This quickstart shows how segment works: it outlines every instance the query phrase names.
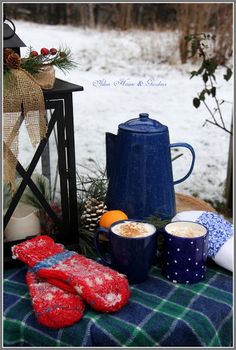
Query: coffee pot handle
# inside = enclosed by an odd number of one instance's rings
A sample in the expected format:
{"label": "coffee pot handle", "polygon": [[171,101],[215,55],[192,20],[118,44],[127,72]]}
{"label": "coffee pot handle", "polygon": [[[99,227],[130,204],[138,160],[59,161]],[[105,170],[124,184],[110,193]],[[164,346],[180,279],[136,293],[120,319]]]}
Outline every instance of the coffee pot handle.
{"label": "coffee pot handle", "polygon": [[94,243],[96,251],[102,262],[104,264],[108,266],[111,266],[111,260],[107,260],[105,255],[102,251],[99,240],[99,234],[102,233],[106,235],[109,240],[110,233],[108,228],[102,227],[98,227],[96,230],[94,238]]}
{"label": "coffee pot handle", "polygon": [[180,183],[184,181],[189,177],[192,172],[194,166],[195,160],[195,154],[194,150],[192,146],[186,143],[174,143],[169,145],[171,146],[169,147],[183,147],[189,149],[192,155],[192,160],[190,168],[188,172],[185,176],[180,179],[173,182],[174,184],[175,185]]}

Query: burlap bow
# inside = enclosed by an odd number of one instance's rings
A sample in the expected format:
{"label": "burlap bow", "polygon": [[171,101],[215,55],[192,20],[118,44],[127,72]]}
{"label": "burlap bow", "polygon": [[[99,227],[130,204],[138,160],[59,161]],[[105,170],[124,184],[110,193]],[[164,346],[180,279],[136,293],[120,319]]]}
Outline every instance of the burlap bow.
{"label": "burlap bow", "polygon": [[43,92],[35,79],[27,72],[20,68],[18,69],[11,69],[5,81],[3,105],[3,130],[4,152],[4,181],[11,184],[13,192],[16,188],[16,167],[18,159],[19,139],[19,131],[22,121],[24,121],[33,147],[35,148],[40,141],[45,137],[47,130],[47,122],[46,115]]}

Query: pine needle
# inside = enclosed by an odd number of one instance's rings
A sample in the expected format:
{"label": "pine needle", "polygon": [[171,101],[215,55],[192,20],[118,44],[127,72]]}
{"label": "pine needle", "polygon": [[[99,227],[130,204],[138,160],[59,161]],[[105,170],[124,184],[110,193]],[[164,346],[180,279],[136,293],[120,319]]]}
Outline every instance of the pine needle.
{"label": "pine needle", "polygon": [[153,225],[158,229],[161,229],[171,221],[170,219],[163,219],[159,216],[158,216],[153,215],[148,217],[147,216],[146,221],[149,223]]}
{"label": "pine needle", "polygon": [[82,254],[88,257],[92,258],[96,258],[97,256],[94,246],[94,233],[91,232],[82,227],[80,229],[80,236],[79,243]]}
{"label": "pine needle", "polygon": [[155,226],[159,232],[158,231],[157,238],[157,248],[159,252],[162,252],[164,248],[164,239],[162,231],[162,229],[172,220],[168,219],[162,219],[158,216],[157,216],[154,215],[149,217],[145,220],[149,223]]}
{"label": "pine needle", "polygon": [[[34,174],[32,177],[32,179],[38,188],[41,192],[45,199],[49,202],[50,200],[50,196],[49,185],[46,178],[42,175],[38,174]],[[29,187],[27,186],[25,191],[22,197],[21,201],[26,204],[30,205],[40,210],[44,208],[42,206],[41,204]]]}
{"label": "pine needle", "polygon": [[[3,89],[4,97],[7,93],[9,88],[9,84],[11,86],[14,82],[15,78],[13,74],[12,74],[10,69],[4,67],[4,76],[3,85]],[[16,85],[16,80],[15,83]]]}
{"label": "pine needle", "polygon": [[72,57],[71,50],[68,48],[59,48],[57,55],[48,63],[51,64],[63,71],[65,73],[72,69],[77,67],[76,61],[75,63],[72,59]]}
{"label": "pine needle", "polygon": [[100,169],[98,165],[95,162],[95,169],[88,169],[92,175],[81,176],[77,171],[77,193],[78,203],[80,203],[83,207],[83,205],[88,199],[93,198],[97,199],[99,201],[105,201],[106,194],[108,181],[106,175],[106,171],[102,169]]}
{"label": "pine needle", "polygon": [[13,193],[11,189],[11,185],[8,183],[4,183],[3,190],[3,202],[4,206],[3,204],[4,213],[6,212],[11,202],[13,197]]}

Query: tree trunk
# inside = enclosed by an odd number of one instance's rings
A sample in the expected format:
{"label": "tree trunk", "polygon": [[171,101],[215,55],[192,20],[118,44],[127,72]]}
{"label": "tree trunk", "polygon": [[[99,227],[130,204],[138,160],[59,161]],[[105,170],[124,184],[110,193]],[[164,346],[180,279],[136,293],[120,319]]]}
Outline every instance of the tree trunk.
{"label": "tree trunk", "polygon": [[233,115],[232,117],[231,126],[231,130],[232,134],[230,135],[229,150],[228,157],[227,174],[225,186],[225,190],[226,206],[231,212],[232,210],[232,205],[233,199],[232,201],[233,183],[232,185],[233,179]]}
{"label": "tree trunk", "polygon": [[88,4],[89,16],[89,26],[90,28],[94,28],[95,26],[94,10],[94,5],[95,4],[92,3]]}

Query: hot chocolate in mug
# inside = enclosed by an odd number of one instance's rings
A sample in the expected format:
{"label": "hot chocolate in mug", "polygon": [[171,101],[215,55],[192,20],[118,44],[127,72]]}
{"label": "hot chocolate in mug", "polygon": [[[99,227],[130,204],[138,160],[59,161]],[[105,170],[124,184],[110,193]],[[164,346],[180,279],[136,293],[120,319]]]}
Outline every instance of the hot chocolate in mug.
{"label": "hot chocolate in mug", "polygon": [[198,223],[187,221],[176,221],[166,225],[163,232],[164,240],[162,275],[174,283],[180,283],[189,284],[199,282],[205,278],[208,247],[208,231],[206,227]]}
{"label": "hot chocolate in mug", "polygon": [[[132,220],[122,220],[116,222],[111,225],[110,229],[99,227],[96,232],[95,237],[95,246],[98,254],[103,262],[123,274],[126,275],[130,283],[139,283],[144,281],[148,277],[148,273],[151,266],[156,255],[157,243],[157,232],[156,227],[144,221]],[[110,246],[110,258],[109,261],[103,252],[102,252],[99,241],[99,233],[103,232],[109,240]]]}

